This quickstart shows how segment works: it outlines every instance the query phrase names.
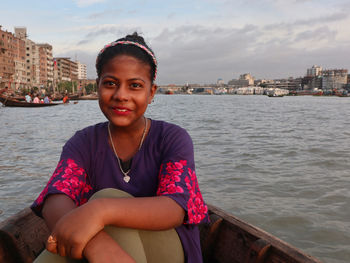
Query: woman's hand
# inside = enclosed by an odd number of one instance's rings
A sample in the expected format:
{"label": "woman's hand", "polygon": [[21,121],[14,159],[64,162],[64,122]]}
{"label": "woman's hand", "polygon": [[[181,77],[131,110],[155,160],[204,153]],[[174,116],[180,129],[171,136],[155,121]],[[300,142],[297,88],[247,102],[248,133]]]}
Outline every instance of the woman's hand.
{"label": "woman's hand", "polygon": [[130,256],[117,244],[113,238],[104,231],[101,231],[91,239],[86,246],[83,253],[85,257],[89,263],[102,263],[106,262],[113,263],[135,263],[135,260]]}
{"label": "woman's hand", "polygon": [[102,217],[102,211],[100,206],[98,200],[93,200],[69,212],[58,220],[51,234],[52,238],[48,240],[46,247],[49,252],[56,253],[62,256],[66,256],[77,259],[81,259],[83,256],[83,251],[87,243],[100,231],[104,228]]}

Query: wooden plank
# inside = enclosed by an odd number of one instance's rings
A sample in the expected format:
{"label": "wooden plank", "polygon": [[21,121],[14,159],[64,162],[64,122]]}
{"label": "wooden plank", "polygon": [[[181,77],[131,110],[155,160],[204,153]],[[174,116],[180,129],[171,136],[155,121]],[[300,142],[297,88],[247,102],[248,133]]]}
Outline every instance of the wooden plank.
{"label": "wooden plank", "polygon": [[279,262],[290,263],[321,263],[321,261],[311,256],[270,234],[231,215],[220,209],[211,205],[207,205],[211,214],[221,217],[223,221],[220,225],[218,239],[213,247],[214,252],[210,253],[215,257],[213,262],[220,262],[224,263],[229,262],[239,262],[239,263],[247,261],[247,253],[250,253],[253,243],[260,239],[265,241],[263,242],[271,245],[268,250],[266,257],[263,262],[275,263]]}
{"label": "wooden plank", "polygon": [[[49,234],[49,231],[44,221],[33,213],[30,208],[26,208],[14,216],[0,223],[1,236],[0,243],[0,258],[5,256],[9,260],[15,260],[12,262],[32,262],[40,253],[44,249],[46,240]],[[22,261],[19,261],[18,257],[20,257]],[[17,251],[17,253],[13,252]]]}

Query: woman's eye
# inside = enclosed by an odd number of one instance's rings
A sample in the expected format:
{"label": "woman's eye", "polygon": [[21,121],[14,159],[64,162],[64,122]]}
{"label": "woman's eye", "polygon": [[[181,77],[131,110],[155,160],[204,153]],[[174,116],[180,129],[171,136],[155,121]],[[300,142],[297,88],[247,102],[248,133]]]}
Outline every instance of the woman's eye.
{"label": "woman's eye", "polygon": [[104,84],[105,86],[110,87],[114,86],[117,84],[115,82],[111,81],[105,81]]}
{"label": "woman's eye", "polygon": [[143,86],[141,84],[137,83],[132,83],[130,86],[133,88],[140,88]]}

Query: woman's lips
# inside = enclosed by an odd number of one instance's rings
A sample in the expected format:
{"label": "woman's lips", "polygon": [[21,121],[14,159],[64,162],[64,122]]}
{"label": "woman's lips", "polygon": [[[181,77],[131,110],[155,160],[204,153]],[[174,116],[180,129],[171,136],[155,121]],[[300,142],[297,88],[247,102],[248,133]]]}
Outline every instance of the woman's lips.
{"label": "woman's lips", "polygon": [[131,114],[131,110],[125,107],[112,107],[112,109],[115,114],[122,115],[128,115],[130,112]]}

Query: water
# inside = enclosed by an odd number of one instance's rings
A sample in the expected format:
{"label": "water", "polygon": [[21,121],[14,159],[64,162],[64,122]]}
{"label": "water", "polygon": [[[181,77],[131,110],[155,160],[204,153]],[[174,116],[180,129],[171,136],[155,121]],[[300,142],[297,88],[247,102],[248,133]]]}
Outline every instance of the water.
{"label": "water", "polygon": [[[338,263],[350,262],[350,120],[349,116],[350,98],[324,97],[295,97],[269,98],[265,96],[243,96],[157,95],[154,103],[148,109],[147,116],[176,123],[187,129],[192,136],[195,148],[196,169],[203,195],[207,202],[218,206],[240,218],[273,234],[325,262]],[[40,108],[12,108],[0,107],[0,203],[0,220],[7,218],[30,204],[42,189],[56,166],[63,144],[76,130],[106,120],[98,108],[98,101],[80,101],[75,105]]]}

